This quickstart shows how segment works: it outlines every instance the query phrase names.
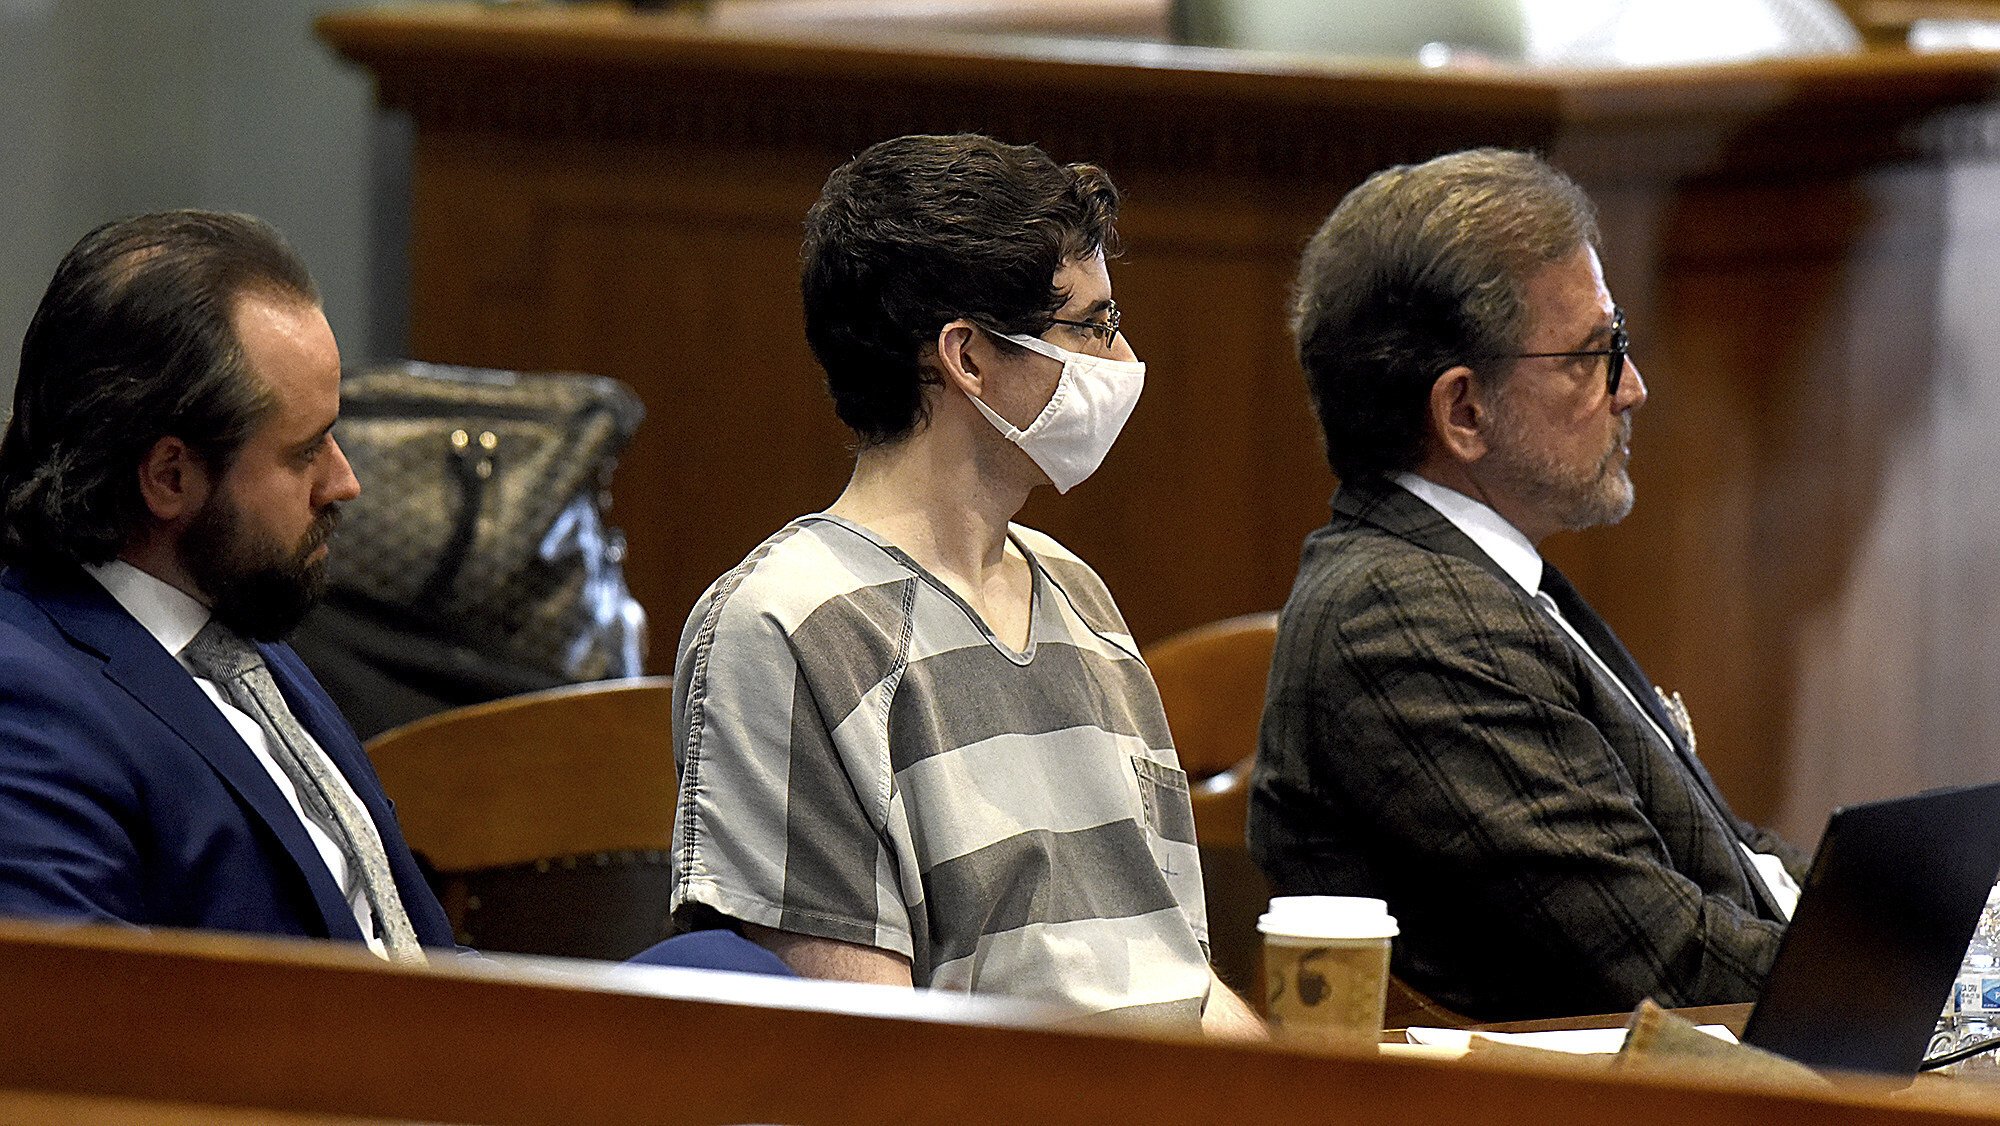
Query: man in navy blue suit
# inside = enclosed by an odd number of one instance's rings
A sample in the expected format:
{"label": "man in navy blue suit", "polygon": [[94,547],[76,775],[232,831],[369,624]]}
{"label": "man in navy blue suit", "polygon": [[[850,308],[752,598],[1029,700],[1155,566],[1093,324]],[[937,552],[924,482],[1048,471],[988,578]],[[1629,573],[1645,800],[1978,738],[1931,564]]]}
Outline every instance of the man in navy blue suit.
{"label": "man in navy blue suit", "polygon": [[395,961],[422,961],[422,947],[452,946],[451,926],[422,878],[360,744],[329,699],[282,639],[317,597],[337,512],[360,488],[331,432],[339,410],[340,357],[307,270],[271,227],[245,216],[176,211],[108,223],[87,235],[61,263],[24,340],[13,412],[0,451],[0,914],[349,939]]}

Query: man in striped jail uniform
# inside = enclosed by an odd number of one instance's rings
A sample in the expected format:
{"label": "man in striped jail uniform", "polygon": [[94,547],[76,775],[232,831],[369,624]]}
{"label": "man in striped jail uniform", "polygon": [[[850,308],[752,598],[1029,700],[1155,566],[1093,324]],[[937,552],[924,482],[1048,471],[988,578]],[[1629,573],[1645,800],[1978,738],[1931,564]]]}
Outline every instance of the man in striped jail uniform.
{"label": "man in striped jail uniform", "polygon": [[1261,1026],[1208,968],[1202,887],[1187,789],[1156,690],[1109,592],[1091,569],[1049,537],[1010,522],[1037,486],[1067,491],[1095,470],[1138,400],[1144,371],[1122,334],[1104,259],[1115,247],[1116,190],[1102,170],[976,136],[906,137],[876,145],[833,173],[807,221],[802,281],[807,333],[839,416],[858,438],[853,478],[831,507],[784,526],[711,587],[689,616],[677,656],[674,737],[683,782],[675,827],[673,907],[681,927],[735,926],[805,975],[1044,999],[1086,1013],[1253,1033]]}

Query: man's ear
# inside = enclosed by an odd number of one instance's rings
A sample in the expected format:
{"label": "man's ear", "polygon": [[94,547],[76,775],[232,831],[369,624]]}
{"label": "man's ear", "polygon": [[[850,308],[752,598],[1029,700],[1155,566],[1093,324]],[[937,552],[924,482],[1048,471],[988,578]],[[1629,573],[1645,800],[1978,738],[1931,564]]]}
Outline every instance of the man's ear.
{"label": "man's ear", "polygon": [[948,323],[940,329],[936,345],[938,370],[945,383],[975,397],[981,397],[983,389],[983,362],[978,353],[983,333],[970,321],[959,319]]}
{"label": "man's ear", "polygon": [[167,436],[158,440],[141,460],[138,471],[141,494],[152,516],[162,523],[174,523],[192,517],[206,502],[213,484],[204,461],[179,437]]}
{"label": "man's ear", "polygon": [[1491,412],[1478,379],[1470,367],[1459,365],[1445,371],[1432,384],[1428,404],[1428,410],[1432,442],[1437,453],[1456,463],[1468,465],[1483,459],[1490,450],[1488,431],[1491,421]]}

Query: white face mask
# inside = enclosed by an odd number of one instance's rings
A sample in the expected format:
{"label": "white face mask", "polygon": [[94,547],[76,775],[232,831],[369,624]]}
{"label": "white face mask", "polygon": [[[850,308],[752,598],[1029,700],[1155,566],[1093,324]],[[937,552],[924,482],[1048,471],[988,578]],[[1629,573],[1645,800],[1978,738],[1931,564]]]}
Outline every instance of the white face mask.
{"label": "white face mask", "polygon": [[1059,383],[1046,407],[1026,429],[1018,429],[977,397],[967,396],[1002,435],[1021,448],[1046,474],[1059,493],[1065,493],[1090,476],[1103,461],[1135,407],[1143,388],[1145,364],[1073,352],[1036,337],[1009,334],[1000,337],[1063,364]]}

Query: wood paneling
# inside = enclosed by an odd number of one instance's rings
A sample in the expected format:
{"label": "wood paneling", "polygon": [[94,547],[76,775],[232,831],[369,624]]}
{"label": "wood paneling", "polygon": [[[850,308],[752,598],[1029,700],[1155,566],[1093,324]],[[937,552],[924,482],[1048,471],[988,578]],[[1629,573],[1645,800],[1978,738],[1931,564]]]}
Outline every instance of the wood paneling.
{"label": "wood paneling", "polygon": [[1150,362],[1148,393],[1101,473],[1067,497],[1036,497],[1023,516],[1064,540],[1104,573],[1140,640],[1283,602],[1304,533],[1323,521],[1331,487],[1285,329],[1285,296],[1299,247],[1344,191],[1373,169],[1477,143],[1538,148],[1581,180],[1604,209],[1607,274],[1629,317],[1652,400],[1636,421],[1637,512],[1622,526],[1549,545],[1658,681],[1687,695],[1713,772],[1746,816],[1767,817],[1785,789],[1802,615],[1828,600],[1852,567],[1854,532],[1872,523],[1887,439],[1930,384],[1944,177],[1994,149],[1997,58],[1887,54],[1664,70],[1442,73],[1158,44],[715,27],[694,16],[438,6],[336,14],[320,21],[321,35],[376,73],[382,100],[417,119],[412,341],[424,360],[610,373],[637,386],[652,414],[620,471],[617,514],[632,535],[631,584],[654,616],[654,665],[665,668],[684,614],[705,585],[789,517],[825,505],[843,484],[848,458],[801,337],[795,284],[798,225],[828,170],[867,143],[906,132],[975,129],[1107,166],[1125,191],[1127,255],[1112,271],[1135,348]]}
{"label": "wood paneling", "polygon": [[312,1115],[491,1123],[786,1123],[792,1126],[885,1126],[889,1124],[1155,1126],[1165,1123],[1423,1124],[1463,1121],[1503,1126],[1615,1122],[1632,1126],[1896,1126],[2000,1121],[1989,1087],[1886,1095],[1876,1086],[1850,1082],[1804,1088],[1727,1082],[1710,1068],[1618,1075],[1569,1062],[1442,1061],[1169,1038],[948,1018],[922,994],[881,997],[870,987],[697,973],[607,975],[608,967],[534,971],[485,963],[392,967],[348,945],[0,921],[0,1113],[25,1106],[44,1122],[70,1107],[105,1107],[104,1121],[201,1121],[189,1107],[224,1106],[215,1122],[322,1121]]}

